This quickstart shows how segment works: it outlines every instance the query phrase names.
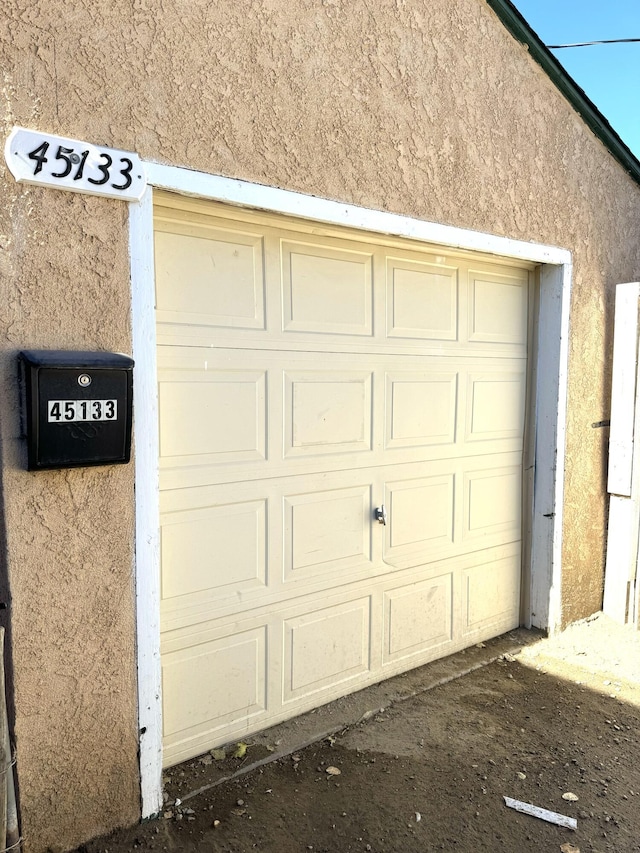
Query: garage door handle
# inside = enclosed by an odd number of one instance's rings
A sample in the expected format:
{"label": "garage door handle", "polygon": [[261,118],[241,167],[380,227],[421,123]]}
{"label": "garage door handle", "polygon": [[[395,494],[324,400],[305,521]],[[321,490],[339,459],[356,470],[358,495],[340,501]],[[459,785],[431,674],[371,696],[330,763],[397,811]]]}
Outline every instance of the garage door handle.
{"label": "garage door handle", "polygon": [[386,508],[383,503],[383,505],[375,509],[375,518],[381,525],[386,525],[387,521],[387,513]]}

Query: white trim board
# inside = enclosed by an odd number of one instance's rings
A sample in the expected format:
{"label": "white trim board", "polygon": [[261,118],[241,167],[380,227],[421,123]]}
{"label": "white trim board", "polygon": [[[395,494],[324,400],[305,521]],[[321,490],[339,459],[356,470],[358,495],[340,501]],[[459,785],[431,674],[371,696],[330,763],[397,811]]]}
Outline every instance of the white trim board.
{"label": "white trim board", "polygon": [[135,502],[135,560],[139,743],[142,818],[159,813],[162,806],[162,727],[161,702],[160,611],[159,457],[156,352],[152,189],[147,189],[141,201],[130,205],[129,229],[132,291],[132,325],[134,368]]}
{"label": "white trim board", "polygon": [[156,814],[162,806],[162,738],[159,617],[160,567],[158,495],[158,422],[154,296],[152,187],[209,200],[336,225],[442,245],[449,248],[483,252],[543,265],[540,278],[535,405],[535,480],[532,511],[530,612],[525,623],[554,632],[561,626],[561,560],[569,316],[572,268],[570,251],[561,248],[522,241],[357,206],[262,185],[154,163],[144,163],[150,187],[140,203],[131,205],[130,226],[131,271],[133,294],[133,349],[135,361],[136,425],[136,578],[142,818]]}
{"label": "white trim board", "polygon": [[608,489],[610,496],[603,606],[603,611],[615,620],[638,625],[638,550],[640,523],[640,454],[638,450],[640,430],[640,384],[638,380],[638,343],[640,331],[639,301],[640,297],[640,282],[620,283],[616,286],[615,305],[609,452]]}

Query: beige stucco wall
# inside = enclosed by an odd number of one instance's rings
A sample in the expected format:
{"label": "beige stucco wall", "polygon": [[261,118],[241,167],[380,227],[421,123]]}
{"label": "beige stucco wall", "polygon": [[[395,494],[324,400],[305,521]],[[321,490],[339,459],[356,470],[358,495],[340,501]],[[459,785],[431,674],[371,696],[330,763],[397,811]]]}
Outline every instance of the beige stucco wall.
{"label": "beige stucco wall", "polygon": [[7,544],[7,562],[12,599],[11,620],[16,716],[15,730],[24,832],[28,851],[69,845],[91,833],[110,829],[114,823],[136,820],[138,814],[137,749],[132,593],[133,472],[131,466],[32,473],[25,472],[25,447],[19,436],[16,353],[20,347],[130,350],[130,324],[128,251],[122,236],[127,223],[125,204],[38,190],[18,190],[7,181],[7,204],[1,212],[0,298],[2,330],[1,383],[1,440],[3,467],[3,507]]}
{"label": "beige stucco wall", "polygon": [[[606,432],[590,425],[607,417],[614,283],[640,278],[640,189],[624,172],[482,0],[131,0],[4,0],[0,14],[1,127],[3,140],[15,124],[136,151],[143,157],[436,221],[566,247],[574,253],[564,550],[563,617],[566,622],[598,610],[601,603],[606,506],[605,496]],[[33,474],[24,471],[25,450],[19,435],[14,353],[27,346],[130,350],[130,296],[125,203],[15,185],[0,163],[0,428],[7,571],[12,594],[11,623],[21,808],[28,850],[37,853],[49,846],[65,848],[139,814],[137,782],[133,586],[133,466]]]}

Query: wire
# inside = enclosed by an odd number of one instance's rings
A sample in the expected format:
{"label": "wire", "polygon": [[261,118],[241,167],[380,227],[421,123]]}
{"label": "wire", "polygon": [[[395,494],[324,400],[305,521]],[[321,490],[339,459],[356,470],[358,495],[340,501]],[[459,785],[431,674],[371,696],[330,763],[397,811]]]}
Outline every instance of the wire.
{"label": "wire", "polygon": [[633,43],[640,43],[640,38],[629,38],[625,39],[618,39],[594,41],[579,43],[555,45],[545,45],[549,49],[557,49],[579,47],[590,46],[604,44]]}

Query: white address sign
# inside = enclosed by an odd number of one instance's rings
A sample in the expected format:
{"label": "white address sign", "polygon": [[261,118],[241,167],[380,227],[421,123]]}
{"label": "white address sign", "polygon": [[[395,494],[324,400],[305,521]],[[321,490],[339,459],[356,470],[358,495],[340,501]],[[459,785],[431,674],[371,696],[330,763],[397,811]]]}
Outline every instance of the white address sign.
{"label": "white address sign", "polygon": [[16,181],[90,194],[130,200],[139,200],[143,195],[146,185],[146,175],[138,154],[99,146],[78,140],[55,136],[15,126],[5,144],[5,158],[8,167]]}
{"label": "white address sign", "polygon": [[71,423],[93,421],[114,421],[118,419],[117,400],[113,399],[105,400],[48,400],[47,405],[47,422],[52,423]]}

